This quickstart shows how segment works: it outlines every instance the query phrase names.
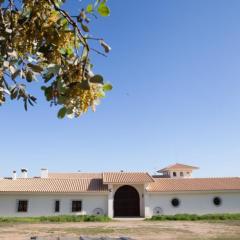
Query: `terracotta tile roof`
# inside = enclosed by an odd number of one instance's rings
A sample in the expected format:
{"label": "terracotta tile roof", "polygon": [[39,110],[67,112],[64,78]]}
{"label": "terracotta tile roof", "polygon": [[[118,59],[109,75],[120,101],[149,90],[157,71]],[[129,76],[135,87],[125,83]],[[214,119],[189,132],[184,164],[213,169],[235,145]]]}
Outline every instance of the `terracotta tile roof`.
{"label": "terracotta tile roof", "polygon": [[162,173],[160,172],[162,172],[170,170],[182,170],[182,169],[186,170],[190,170],[199,169],[198,167],[186,165],[185,164],[175,163],[177,164],[170,165],[156,172]]}
{"label": "terracotta tile roof", "polygon": [[228,190],[240,190],[240,178],[236,177],[234,178],[200,178],[184,179],[180,179],[162,178],[154,179],[155,181],[154,183],[150,183],[147,188],[147,191],[152,192],[171,192],[192,191],[207,191]]}
{"label": "terracotta tile roof", "polygon": [[96,192],[103,193],[108,191],[106,183],[119,184],[138,184],[149,183],[147,187],[147,192],[172,192],[195,191],[206,191],[229,190],[240,190],[240,178],[237,177],[233,178],[198,178],[182,179],[160,178],[153,178],[147,173],[116,173],[102,173],[103,179],[95,178],[72,178],[52,178],[44,179],[38,178],[16,179],[18,180],[4,179],[0,179],[0,193],[9,192],[28,193],[67,193]]}
{"label": "terracotta tile roof", "polygon": [[49,178],[60,179],[79,178],[91,178],[89,179],[95,178],[102,179],[102,173],[86,173],[78,172],[76,173],[49,173],[48,176]]}
{"label": "terracotta tile roof", "polygon": [[62,193],[91,192],[103,192],[107,191],[107,185],[104,185],[101,179],[51,179],[31,178],[26,179],[22,179],[10,180],[4,179],[0,180],[0,192],[38,192],[45,193],[43,192],[54,193]]}
{"label": "terracotta tile roof", "polygon": [[107,184],[108,183],[118,184],[127,183],[137,184],[138,183],[147,183],[152,182],[154,181],[152,177],[147,173],[141,172],[105,172],[107,173],[103,173],[103,183]]}

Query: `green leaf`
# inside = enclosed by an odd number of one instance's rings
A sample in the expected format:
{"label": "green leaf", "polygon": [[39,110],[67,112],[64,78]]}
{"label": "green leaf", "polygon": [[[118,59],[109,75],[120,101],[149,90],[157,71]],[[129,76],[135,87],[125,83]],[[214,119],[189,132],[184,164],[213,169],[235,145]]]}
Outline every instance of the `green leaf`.
{"label": "green leaf", "polygon": [[111,84],[107,83],[108,84],[104,84],[103,89],[106,93],[106,91],[111,91],[113,87],[112,86]]}
{"label": "green leaf", "polygon": [[100,40],[100,43],[101,45],[104,49],[105,53],[109,53],[111,51],[111,47],[105,42],[102,40]]}
{"label": "green leaf", "polygon": [[90,4],[86,7],[86,12],[90,13],[93,12],[93,6],[94,5]]}
{"label": "green leaf", "polygon": [[17,87],[13,87],[15,88],[12,88],[10,92],[11,92],[11,96],[10,96],[12,100],[16,98],[18,94],[18,91]]}
{"label": "green leaf", "polygon": [[64,104],[65,100],[66,102],[66,97],[64,96],[59,96],[58,99],[58,104]]}
{"label": "green leaf", "polygon": [[106,4],[104,3],[106,2],[101,2],[98,7],[98,12],[100,15],[105,17],[110,15],[110,10]]}
{"label": "green leaf", "polygon": [[86,80],[85,80],[80,83],[78,83],[78,85],[81,89],[86,90],[90,90],[89,82]]}
{"label": "green leaf", "polygon": [[53,64],[49,64],[47,70],[49,75],[50,74],[52,73],[53,74],[58,74],[59,71],[61,66],[59,65]]}
{"label": "green leaf", "polygon": [[34,80],[34,76],[33,71],[32,73],[29,69],[29,71],[27,71],[26,75],[26,79],[28,82],[32,82]]}
{"label": "green leaf", "polygon": [[43,69],[41,66],[30,63],[27,64],[28,66],[29,67],[35,72],[40,73],[44,70]]}
{"label": "green leaf", "polygon": [[58,92],[63,93],[61,94],[65,93],[66,89],[66,87],[64,83],[64,82],[61,77],[58,76],[57,79],[57,86]]}
{"label": "green leaf", "polygon": [[65,116],[67,112],[67,109],[64,107],[60,109],[58,113],[58,117],[59,119],[63,119]]}
{"label": "green leaf", "polygon": [[44,90],[45,96],[47,100],[48,101],[52,100],[53,96],[53,87],[51,86],[47,87],[42,87],[42,90]]}
{"label": "green leaf", "polygon": [[21,70],[19,69],[17,70],[13,73],[11,77],[12,77],[13,80],[15,80],[18,76],[19,75],[21,74]]}
{"label": "green leaf", "polygon": [[43,78],[45,82],[45,83],[51,80],[54,76],[54,74],[52,72],[48,73],[50,72],[46,72],[43,76]]}
{"label": "green leaf", "polygon": [[65,55],[66,53],[66,49],[64,48],[62,48],[58,50],[62,55]]}
{"label": "green leaf", "polygon": [[91,77],[89,81],[92,83],[98,83],[103,84],[104,80],[102,76],[100,75],[96,75],[92,77],[92,79]]}
{"label": "green leaf", "polygon": [[82,26],[83,31],[88,32],[89,32],[89,29],[85,24],[81,23],[81,28]]}
{"label": "green leaf", "polygon": [[66,54],[69,56],[73,54],[74,52],[73,48],[72,47],[68,47],[66,50]]}
{"label": "green leaf", "polygon": [[66,26],[67,27],[69,22],[68,21],[65,17],[60,18],[59,21],[58,19],[59,25],[60,23],[64,30],[65,28],[66,30]]}

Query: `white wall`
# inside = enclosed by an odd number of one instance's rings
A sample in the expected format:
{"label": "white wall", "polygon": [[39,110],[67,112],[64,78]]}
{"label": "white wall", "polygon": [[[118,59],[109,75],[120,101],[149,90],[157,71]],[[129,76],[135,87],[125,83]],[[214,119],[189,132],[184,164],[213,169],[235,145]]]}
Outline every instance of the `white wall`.
{"label": "white wall", "polygon": [[[46,195],[40,194],[27,194],[23,195],[11,194],[0,194],[0,216],[16,216],[20,217],[27,216],[47,216],[52,215],[75,214],[85,214],[92,215],[95,208],[101,208],[104,210],[104,214],[108,214],[108,193],[103,194],[51,194]],[[156,207],[161,207],[163,211],[163,214],[170,215],[181,213],[205,214],[210,213],[240,213],[240,192],[224,192],[206,193],[202,192],[173,194],[173,193],[145,193],[145,200],[143,197],[144,190],[143,189],[143,185],[133,185],[139,193],[140,199],[140,212],[142,217],[151,217],[153,214],[153,209]],[[17,213],[17,200],[29,200],[28,213]],[[82,212],[78,213],[71,213],[71,200],[82,200]],[[60,213],[54,213],[54,200],[60,200],[61,202]],[[214,206],[212,199],[218,195],[222,200],[222,204],[219,206]],[[171,204],[171,200],[176,197],[181,201],[180,206],[174,208]],[[113,185],[113,195],[118,188],[123,185]]]}
{"label": "white wall", "polygon": [[[191,178],[192,176],[192,170],[172,170],[170,171],[166,171],[165,174],[166,175],[170,177],[171,178]],[[173,173],[174,173],[175,171],[176,175],[175,177]],[[182,172],[182,177],[181,175]]]}
{"label": "white wall", "polygon": [[[215,213],[240,213],[240,192],[218,192],[212,193],[196,192],[194,193],[181,193],[177,194],[169,193],[148,193],[148,203],[145,203],[148,205],[149,209],[148,213],[146,217],[150,217],[153,215],[153,211],[155,207],[159,207],[163,210],[163,214],[168,215],[172,215],[182,213],[202,214]],[[213,203],[213,197],[219,197],[223,200],[220,206],[215,206]],[[180,201],[180,205],[177,207],[172,207],[171,200],[174,198],[178,198]]]}
{"label": "white wall", "polygon": [[[95,208],[101,208],[104,210],[104,214],[107,214],[107,194],[100,195],[94,194],[87,194],[89,195],[81,194],[70,194],[72,195],[64,194],[53,194],[49,195],[31,194],[19,195],[7,194],[9,195],[4,194],[0,194],[0,216],[15,216],[19,217],[28,216],[40,216],[61,215],[66,214],[70,215],[75,214],[83,214],[92,215]],[[28,212],[25,213],[21,212],[22,213],[17,212],[17,200],[28,200]],[[72,205],[71,204],[72,200],[82,200],[82,212],[74,213],[71,210]],[[55,214],[54,210],[54,204],[55,200],[60,200],[60,212]]]}

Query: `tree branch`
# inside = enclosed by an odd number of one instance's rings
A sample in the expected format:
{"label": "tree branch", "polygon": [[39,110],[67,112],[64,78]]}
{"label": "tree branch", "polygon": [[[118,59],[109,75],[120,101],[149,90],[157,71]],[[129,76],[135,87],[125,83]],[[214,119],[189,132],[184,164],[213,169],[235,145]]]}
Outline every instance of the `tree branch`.
{"label": "tree branch", "polygon": [[55,10],[61,13],[62,16],[66,18],[68,22],[72,25],[74,29],[76,29],[79,36],[79,38],[82,43],[87,49],[89,52],[90,48],[85,38],[82,33],[77,24],[71,17],[67,12],[62,9],[58,7],[54,1],[55,0],[49,0],[52,5],[53,5]]}

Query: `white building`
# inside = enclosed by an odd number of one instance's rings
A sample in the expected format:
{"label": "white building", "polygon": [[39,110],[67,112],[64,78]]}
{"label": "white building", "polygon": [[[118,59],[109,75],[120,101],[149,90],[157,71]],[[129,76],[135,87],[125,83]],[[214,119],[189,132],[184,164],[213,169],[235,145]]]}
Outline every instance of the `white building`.
{"label": "white building", "polygon": [[15,170],[11,178],[5,178],[0,180],[0,216],[15,216],[19,217],[28,216],[42,216],[70,214],[107,215],[110,217],[150,217],[154,215],[164,214],[169,215],[180,213],[192,213],[196,214],[219,213],[240,213],[240,178],[236,177],[230,178],[191,178],[192,172],[196,167],[189,166],[181,164],[174,164],[157,172],[163,175],[152,175],[142,172],[124,172],[90,173],[48,173],[48,169],[42,169],[40,177],[28,178],[26,169],[22,169],[20,176],[18,178]]}

